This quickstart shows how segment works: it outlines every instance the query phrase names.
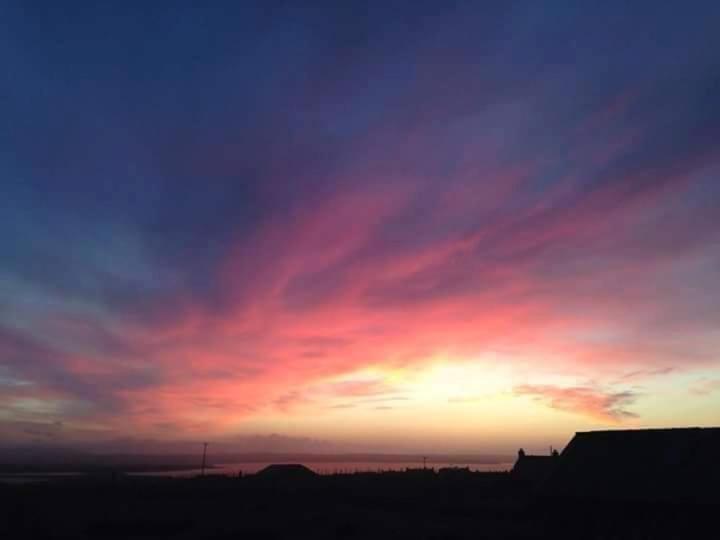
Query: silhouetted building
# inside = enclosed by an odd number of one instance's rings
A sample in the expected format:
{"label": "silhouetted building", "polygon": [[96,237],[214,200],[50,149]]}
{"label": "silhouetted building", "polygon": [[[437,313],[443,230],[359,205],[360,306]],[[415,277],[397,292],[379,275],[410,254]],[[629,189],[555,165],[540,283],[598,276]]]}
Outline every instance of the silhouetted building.
{"label": "silhouetted building", "polygon": [[720,428],[681,428],[675,429],[618,430],[577,433],[562,453],[557,468],[543,490],[549,496],[577,499],[589,499],[601,501],[673,502],[720,504]]}
{"label": "silhouetted building", "polygon": [[442,478],[465,478],[471,474],[470,467],[443,467],[438,470],[438,475]]}
{"label": "silhouetted building", "polygon": [[406,468],[404,472],[406,477],[421,478],[431,478],[435,476],[435,470],[432,468],[428,468]]}
{"label": "silhouetted building", "polygon": [[549,455],[527,455],[523,449],[518,450],[518,458],[511,472],[512,477],[514,482],[518,483],[531,488],[536,488],[549,478],[557,466],[559,459],[557,452],[553,452]]}
{"label": "silhouetted building", "polygon": [[256,474],[258,477],[282,481],[302,481],[315,478],[319,475],[309,468],[301,464],[272,464],[257,472]]}

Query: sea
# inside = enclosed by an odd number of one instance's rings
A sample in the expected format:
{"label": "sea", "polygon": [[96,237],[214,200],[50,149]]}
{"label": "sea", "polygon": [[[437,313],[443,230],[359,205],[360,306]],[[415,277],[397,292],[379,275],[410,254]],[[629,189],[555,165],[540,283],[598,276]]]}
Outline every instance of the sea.
{"label": "sea", "polygon": [[[466,467],[472,471],[493,472],[509,471],[514,463],[469,463],[465,464],[455,461],[451,463],[428,460],[424,465],[422,461],[415,463],[404,461],[399,462],[387,461],[302,461],[298,462],[321,475],[342,474],[365,472],[403,471],[409,468],[421,468],[425,466],[432,469]],[[277,461],[243,461],[245,462],[215,463],[206,469],[205,475],[220,475],[233,477],[241,475],[253,474],[272,464],[281,463]],[[83,472],[68,472],[56,473],[48,472],[46,473],[12,473],[0,474],[0,483],[7,483],[12,484],[41,482],[83,476]],[[199,467],[179,470],[164,470],[127,473],[127,476],[189,478],[196,477],[202,475],[202,471]]]}
{"label": "sea", "polygon": [[[398,462],[380,462],[374,461],[370,462],[356,461],[339,462],[317,461],[302,461],[299,463],[322,475],[339,474],[363,472],[403,471],[409,468],[423,468],[423,462],[414,463],[406,461]],[[212,468],[206,469],[206,474],[233,476],[240,474],[253,474],[272,464],[279,463],[265,461],[251,462],[223,463],[214,464]],[[514,463],[470,463],[464,464],[456,462],[433,462],[429,460],[424,464],[428,468],[432,468],[436,470],[443,468],[467,467],[472,471],[494,472],[509,471]],[[141,476],[158,476],[191,477],[199,475],[203,472],[199,468],[179,471],[165,471],[132,473]]]}

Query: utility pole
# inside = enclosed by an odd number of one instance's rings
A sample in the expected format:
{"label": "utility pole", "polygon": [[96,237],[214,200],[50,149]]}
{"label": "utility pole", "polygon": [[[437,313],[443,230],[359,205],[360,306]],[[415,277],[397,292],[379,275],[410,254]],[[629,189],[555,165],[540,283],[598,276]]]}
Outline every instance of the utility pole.
{"label": "utility pole", "polygon": [[205,477],[206,460],[206,456],[208,443],[206,442],[202,444],[204,445],[203,455],[201,470],[201,476]]}
{"label": "utility pole", "polygon": [[425,456],[423,456],[423,470],[427,469],[426,468],[426,465],[427,457]]}

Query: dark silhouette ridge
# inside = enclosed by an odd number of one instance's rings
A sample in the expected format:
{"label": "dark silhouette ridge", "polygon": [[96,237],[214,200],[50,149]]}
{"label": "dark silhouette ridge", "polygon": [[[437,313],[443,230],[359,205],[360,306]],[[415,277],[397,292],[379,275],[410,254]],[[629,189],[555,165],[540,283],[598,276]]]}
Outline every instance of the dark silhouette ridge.
{"label": "dark silhouette ridge", "polygon": [[587,498],[607,500],[660,501],[710,503],[720,503],[720,428],[677,428],[673,429],[655,429],[578,432],[563,451],[556,470],[545,486],[544,493],[549,496],[572,498]]}
{"label": "dark silhouette ridge", "polygon": [[442,477],[452,478],[465,477],[468,475],[473,474],[469,467],[443,467],[438,470],[437,474]]}
{"label": "dark silhouette ridge", "polygon": [[272,464],[256,474],[238,476],[208,475],[192,479],[101,474],[58,479],[39,484],[9,485],[0,483],[0,537],[14,540],[56,538],[99,539],[107,538],[250,539],[310,538],[315,539],[357,538],[378,539],[554,539],[679,539],[714,538],[715,519],[720,509],[717,493],[719,428],[663,430],[626,430],[577,433],[561,454],[529,455],[521,450],[512,472],[474,472],[467,468],[413,468],[389,472],[319,475],[300,463]]}

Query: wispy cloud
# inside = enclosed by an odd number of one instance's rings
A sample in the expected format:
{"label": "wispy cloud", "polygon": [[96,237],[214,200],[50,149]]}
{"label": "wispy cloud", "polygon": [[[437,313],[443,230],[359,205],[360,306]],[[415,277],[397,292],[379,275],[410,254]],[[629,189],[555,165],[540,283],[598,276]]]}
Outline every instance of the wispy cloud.
{"label": "wispy cloud", "polygon": [[[52,36],[40,35],[32,14],[7,21],[16,30],[2,39],[3,61],[14,75],[0,104],[0,114],[13,134],[4,152],[0,244],[0,413],[18,422],[63,419],[62,435],[79,426],[150,437],[158,429],[181,436],[242,431],[249,419],[262,424],[266,412],[301,422],[305,411],[356,406],[372,425],[372,406],[403,400],[403,380],[357,373],[408,373],[436,362],[462,362],[500,350],[496,363],[522,369],[535,382],[548,372],[597,385],[519,385],[514,393],[609,423],[632,418],[636,392],[611,390],[717,369],[719,305],[715,294],[719,253],[720,100],[716,97],[718,40],[713,18],[694,11],[631,10],[623,3],[579,10],[542,6],[520,10],[485,10],[481,1],[425,16],[424,8],[372,10],[353,26],[373,46],[349,53],[342,10],[298,10],[267,25],[244,13],[208,14],[206,27],[243,27],[244,55],[219,55],[178,33],[158,42],[122,25],[143,17],[108,17],[106,44],[147,45],[142,54],[123,54],[125,78],[106,70],[117,51],[75,45],[95,41],[82,33],[98,26],[56,17]],[[168,49],[193,60],[191,68],[163,69]],[[476,395],[460,388],[450,391],[453,414]],[[716,390],[709,380],[695,386],[688,399]],[[83,86],[67,65],[87,67]],[[577,43],[572,63],[560,41]],[[547,17],[547,9],[561,9],[567,16]],[[253,85],[246,85],[248,66],[253,66]],[[136,85],[154,72],[153,85]],[[608,27],[623,39],[606,40]],[[509,41],[497,28],[512,28]]]}
{"label": "wispy cloud", "polygon": [[651,369],[637,370],[626,373],[618,377],[618,382],[626,382],[640,381],[653,378],[654,377],[668,375],[677,371],[677,368],[673,367],[661,367],[663,368]]}
{"label": "wispy cloud", "polygon": [[636,393],[630,391],[608,392],[588,387],[561,387],[550,385],[519,385],[514,388],[514,393],[518,395],[525,395],[530,396],[546,404],[550,407],[561,411],[574,413],[588,416],[592,418],[606,422],[616,423],[637,417],[637,415],[626,408],[633,404],[638,397]]}
{"label": "wispy cloud", "polygon": [[704,379],[697,382],[690,387],[690,392],[693,394],[702,396],[711,394],[716,392],[720,392],[720,379]]}
{"label": "wispy cloud", "polygon": [[304,394],[299,391],[294,391],[294,390],[283,394],[273,400],[272,403],[274,407],[283,412],[288,412],[297,405],[308,402],[308,398]]}

